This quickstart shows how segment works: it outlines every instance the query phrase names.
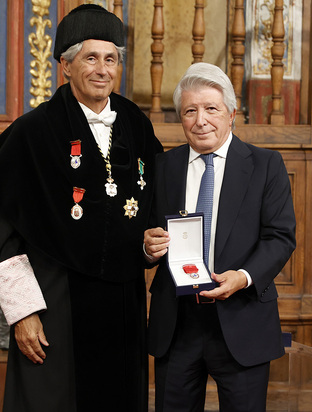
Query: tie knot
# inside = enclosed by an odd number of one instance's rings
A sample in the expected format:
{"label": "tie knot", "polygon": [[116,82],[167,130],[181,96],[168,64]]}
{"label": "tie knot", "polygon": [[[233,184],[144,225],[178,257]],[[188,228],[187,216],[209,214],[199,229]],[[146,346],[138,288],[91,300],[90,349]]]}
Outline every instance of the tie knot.
{"label": "tie knot", "polygon": [[208,154],[201,154],[200,156],[203,160],[205,162],[206,168],[209,165],[213,165],[213,159],[216,155],[214,153],[210,153]]}

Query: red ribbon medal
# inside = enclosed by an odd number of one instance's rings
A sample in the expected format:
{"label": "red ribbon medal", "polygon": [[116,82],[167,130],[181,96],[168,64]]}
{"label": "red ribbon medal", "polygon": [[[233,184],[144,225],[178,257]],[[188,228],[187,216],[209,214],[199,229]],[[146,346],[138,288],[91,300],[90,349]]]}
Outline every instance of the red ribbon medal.
{"label": "red ribbon medal", "polygon": [[83,198],[85,191],[85,189],[76,187],[74,187],[73,190],[73,198],[75,202],[75,205],[72,207],[71,212],[72,217],[76,220],[80,219],[81,218],[83,214],[83,210],[81,206],[78,204]]}
{"label": "red ribbon medal", "polygon": [[75,169],[76,169],[80,166],[81,162],[80,157],[81,159],[81,140],[75,140],[77,141],[73,141],[69,142],[71,143],[71,166]]}
{"label": "red ribbon medal", "polygon": [[199,278],[198,269],[195,264],[185,264],[187,265],[183,265],[182,267],[185,273],[189,275],[194,279],[195,279]]}

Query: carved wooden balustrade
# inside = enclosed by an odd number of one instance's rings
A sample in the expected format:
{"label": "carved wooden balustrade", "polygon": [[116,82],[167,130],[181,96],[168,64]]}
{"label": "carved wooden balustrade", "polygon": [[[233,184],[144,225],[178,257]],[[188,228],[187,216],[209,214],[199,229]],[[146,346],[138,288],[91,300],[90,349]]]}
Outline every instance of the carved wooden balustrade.
{"label": "carved wooden balustrade", "polygon": [[154,11],[152,27],[152,34],[153,42],[151,46],[152,57],[151,70],[152,92],[152,104],[150,112],[150,117],[152,121],[156,121],[160,122],[164,121],[164,116],[161,109],[161,87],[163,72],[163,64],[162,57],[164,50],[164,46],[162,42],[164,35],[163,1],[164,0],[155,0],[154,5]]}
{"label": "carved wooden balustrade", "polygon": [[284,40],[285,32],[284,28],[283,11],[283,0],[275,0],[275,9],[273,26],[272,31],[273,43],[272,52],[272,56],[273,60],[271,72],[272,82],[272,90],[273,108],[270,119],[272,124],[281,125],[285,124],[285,117],[281,110],[281,90],[282,86],[284,69],[282,60],[283,58],[285,45],[284,44]]}
{"label": "carved wooden balustrade", "polygon": [[204,9],[204,0],[196,0],[195,3],[195,10],[193,28],[192,33],[194,42],[192,46],[193,63],[202,62],[205,49],[203,42],[205,35]]}
{"label": "carved wooden balustrade", "polygon": [[[113,11],[116,16],[120,18],[121,21],[123,21],[123,1],[121,0],[115,0],[113,4],[114,8]],[[118,67],[118,73],[117,80],[115,83],[114,92],[120,94],[120,89],[122,76],[123,68],[122,64],[121,63]]]}
{"label": "carved wooden balustrade", "polygon": [[245,32],[244,9],[244,0],[236,0],[235,5],[234,19],[232,31],[232,37],[233,41],[232,48],[232,52],[233,60],[231,70],[231,77],[233,85],[237,100],[237,106],[236,125],[244,124],[244,116],[243,112],[241,108],[242,92],[242,86],[244,74],[244,61],[245,47],[244,45],[246,32]]}
{"label": "carved wooden balustrade", "polygon": [[[282,60],[284,53],[284,38],[285,34],[283,16],[283,0],[275,0],[274,18],[272,32],[273,43],[272,52],[272,60],[273,58],[271,73],[273,107],[271,115],[269,117],[270,123],[276,125],[281,125],[285,124],[285,117],[282,112],[281,99],[281,91],[283,80],[284,68]],[[151,47],[152,57],[151,67],[152,97],[150,113],[150,117],[152,121],[158,123],[164,121],[164,115],[161,108],[161,90],[163,71],[163,63],[162,58],[164,50],[163,40],[165,31],[163,13],[163,0],[154,0],[154,12],[152,28],[152,33],[153,43]],[[236,124],[241,125],[245,123],[244,115],[241,107],[242,93],[242,87],[244,76],[245,32],[244,11],[244,0],[235,0],[234,15],[232,31],[232,45],[231,50],[233,60],[231,66],[231,78],[237,99],[237,109]],[[195,0],[195,10],[192,34],[194,42],[192,46],[193,62],[194,63],[203,61],[205,48],[203,43],[205,36],[204,5],[204,0]]]}

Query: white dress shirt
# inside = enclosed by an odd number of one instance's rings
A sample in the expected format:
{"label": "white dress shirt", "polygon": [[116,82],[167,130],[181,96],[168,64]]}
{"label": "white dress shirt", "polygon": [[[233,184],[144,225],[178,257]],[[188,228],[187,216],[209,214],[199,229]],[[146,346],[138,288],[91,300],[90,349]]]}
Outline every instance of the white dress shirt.
{"label": "white dress shirt", "polygon": [[[227,140],[218,150],[214,151],[215,156],[213,160],[214,162],[214,174],[215,178],[214,185],[214,191],[213,206],[211,228],[211,234],[210,245],[209,260],[208,264],[210,272],[214,272],[214,258],[215,240],[217,221],[220,194],[222,185],[228,149],[232,140],[232,132],[230,132]],[[205,170],[205,165],[204,160],[200,157],[200,153],[198,153],[190,147],[189,161],[188,166],[186,188],[186,198],[185,209],[190,213],[196,212],[196,207],[200,186],[202,176]],[[246,276],[248,283],[247,287],[252,284],[252,280],[248,272],[243,269],[240,269]]]}
{"label": "white dress shirt", "polygon": [[[97,143],[105,157],[107,156],[108,152],[109,144],[110,126],[106,126],[101,122],[97,123],[89,123],[90,128]],[[96,114],[92,110],[83,104],[78,102],[88,120],[88,115]],[[100,116],[110,112],[111,111],[110,100],[108,96],[108,101],[105,107],[99,114]]]}

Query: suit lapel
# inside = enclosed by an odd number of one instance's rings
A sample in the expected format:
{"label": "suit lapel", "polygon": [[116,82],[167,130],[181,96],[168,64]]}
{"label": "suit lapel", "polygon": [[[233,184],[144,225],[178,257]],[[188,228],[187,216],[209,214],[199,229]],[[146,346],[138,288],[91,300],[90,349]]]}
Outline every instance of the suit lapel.
{"label": "suit lapel", "polygon": [[235,136],[233,134],[233,139],[230,145],[227,157],[223,181],[220,195],[216,233],[215,252],[215,259],[216,263],[224,248],[228,237],[232,229],[248,188],[249,181],[254,168],[252,157],[249,148]]}
{"label": "suit lapel", "polygon": [[185,198],[186,184],[188,164],[189,154],[189,145],[183,145],[176,150],[171,152],[171,156],[167,156],[167,161],[165,164],[165,191],[169,207],[170,213],[174,214],[178,214],[181,209],[182,211],[185,207]]}

